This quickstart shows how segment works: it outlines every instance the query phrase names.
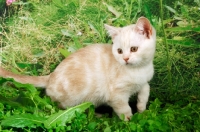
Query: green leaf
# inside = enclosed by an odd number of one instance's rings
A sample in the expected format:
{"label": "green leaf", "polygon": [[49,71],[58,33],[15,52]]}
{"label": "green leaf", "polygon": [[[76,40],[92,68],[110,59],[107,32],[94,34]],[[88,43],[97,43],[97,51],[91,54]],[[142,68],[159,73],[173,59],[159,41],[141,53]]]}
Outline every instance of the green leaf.
{"label": "green leaf", "polygon": [[1,95],[0,96],[1,103],[11,105],[9,106],[24,108],[22,109],[26,110],[28,109],[24,107],[19,103],[15,101],[14,101],[11,99],[4,97]]}
{"label": "green leaf", "polygon": [[22,84],[18,82],[14,81],[13,80],[13,84],[18,88],[25,88],[31,92],[33,93],[37,91],[37,89],[31,84]]}
{"label": "green leaf", "polygon": [[130,123],[130,128],[132,131],[136,131],[137,129],[137,125],[134,123]]}
{"label": "green leaf", "polygon": [[24,88],[28,90],[33,93],[34,93],[38,90],[31,84],[22,84],[18,82],[17,83],[14,79],[10,78],[1,78],[0,76],[0,84],[2,84],[7,81],[8,81],[12,82],[15,86],[17,88]]}
{"label": "green leaf", "polygon": [[11,116],[2,121],[1,125],[4,126],[8,126],[20,128],[25,127],[32,127],[32,128],[36,125],[41,125],[45,120],[45,118],[36,116],[36,115],[27,114],[23,114],[21,115],[17,115]]}
{"label": "green leaf", "polygon": [[60,48],[59,50],[61,54],[65,57],[69,56],[71,54],[68,50],[64,49],[62,49]]}
{"label": "green leaf", "polygon": [[63,1],[59,0],[54,0],[51,2],[55,3],[53,4],[59,8],[63,9],[64,11],[65,7],[64,5],[65,3]]}
{"label": "green leaf", "polygon": [[106,127],[104,130],[104,132],[111,132],[111,131],[110,127]]}
{"label": "green leaf", "polygon": [[177,24],[179,27],[184,27],[188,25],[188,22],[186,21],[178,21]]}
{"label": "green leaf", "polygon": [[23,69],[29,67],[33,66],[33,64],[23,63],[17,63],[17,65],[18,67]]}
{"label": "green leaf", "polygon": [[25,5],[29,4],[29,2],[25,2],[19,1],[21,2],[14,2],[11,4],[16,5]]}
{"label": "green leaf", "polygon": [[200,45],[200,44],[193,41],[194,40],[188,39],[179,40],[173,39],[167,39],[167,42],[170,44],[176,44],[184,46],[187,46],[198,47],[199,49]]}
{"label": "green leaf", "polygon": [[114,7],[105,3],[104,3],[107,7],[110,12],[116,16],[116,18],[119,18],[120,17],[122,13],[117,11]]}
{"label": "green leaf", "polygon": [[75,115],[76,110],[78,112],[82,112],[84,111],[92,105],[92,103],[88,102],[81,104],[77,106],[70,108],[64,111],[59,111],[59,112],[55,114],[50,116],[44,123],[45,127],[48,128],[56,127],[56,125],[59,126],[65,126],[66,122],[68,122],[72,120],[75,117],[76,113]]}
{"label": "green leaf", "polygon": [[65,36],[69,37],[73,37],[74,36],[72,32],[71,32],[66,29],[61,29],[62,34]]}
{"label": "green leaf", "polygon": [[165,5],[166,8],[170,11],[175,14],[177,13],[177,11],[169,6]]}
{"label": "green leaf", "polygon": [[169,31],[174,32],[174,31],[179,32],[183,31],[181,32],[190,31],[200,32],[200,26],[195,26],[189,25],[185,27],[177,27],[169,28],[165,29],[165,31]]}
{"label": "green leaf", "polygon": [[[19,88],[23,88],[26,90],[21,91],[19,95],[17,97],[13,98],[7,98],[0,95],[0,99],[2,103],[11,105],[12,106],[16,107],[20,107],[29,111],[29,110],[22,106],[27,106],[25,105],[31,106],[35,105],[36,101],[37,103],[37,105],[45,105],[43,106],[49,105],[49,103],[38,95],[37,89],[32,85],[30,84],[22,84],[15,81],[13,80],[15,79],[9,78],[0,78],[0,85],[3,85],[3,87],[8,88],[10,88],[10,86],[5,84],[8,82],[9,82],[8,84],[12,83],[14,87],[12,87],[13,89],[17,88],[21,89]],[[24,91],[27,90],[26,93]]]}
{"label": "green leaf", "polygon": [[101,34],[99,32],[91,22],[88,22],[88,24],[93,31],[98,34]]}
{"label": "green leaf", "polygon": [[149,18],[150,22],[155,26],[154,22],[152,20],[152,13],[151,12],[148,4],[144,4],[144,11],[146,15],[147,18]]}
{"label": "green leaf", "polygon": [[90,122],[88,126],[89,130],[94,130],[97,125],[97,123],[95,122]]}
{"label": "green leaf", "polygon": [[198,4],[199,7],[200,5],[200,0],[194,0],[194,2]]}
{"label": "green leaf", "polygon": [[159,110],[162,103],[163,102],[159,102],[161,101],[157,98],[152,102],[151,103],[149,107],[149,110],[156,111],[157,110],[158,111]]}

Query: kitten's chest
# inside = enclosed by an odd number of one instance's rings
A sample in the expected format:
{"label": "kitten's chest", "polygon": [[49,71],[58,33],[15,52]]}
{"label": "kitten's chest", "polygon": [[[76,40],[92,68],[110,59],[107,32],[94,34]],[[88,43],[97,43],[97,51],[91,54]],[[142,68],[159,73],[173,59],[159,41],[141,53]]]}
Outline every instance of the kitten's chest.
{"label": "kitten's chest", "polygon": [[[127,72],[126,71],[126,75],[124,76],[126,80],[134,83],[135,84],[142,84],[146,83],[151,80],[151,79],[153,76],[153,71],[154,73],[153,67],[154,66],[142,69],[138,69],[131,71],[131,70]],[[127,75],[127,78],[126,76]]]}
{"label": "kitten's chest", "polygon": [[152,79],[154,71],[153,66],[153,64],[149,64],[149,65],[143,68],[127,69],[125,69],[119,73],[120,75],[116,77],[116,80],[115,85],[120,88],[123,87],[137,85],[142,85],[147,83]]}

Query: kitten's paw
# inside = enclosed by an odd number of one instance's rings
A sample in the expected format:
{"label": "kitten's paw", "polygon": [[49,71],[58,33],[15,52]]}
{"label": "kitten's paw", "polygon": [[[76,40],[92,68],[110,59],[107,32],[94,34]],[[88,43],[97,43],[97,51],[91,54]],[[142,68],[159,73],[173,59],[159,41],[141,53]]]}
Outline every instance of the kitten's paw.
{"label": "kitten's paw", "polygon": [[131,117],[132,117],[132,113],[130,112],[128,113],[119,115],[120,119],[126,121],[130,121]]}
{"label": "kitten's paw", "polygon": [[141,113],[145,110],[146,110],[146,104],[142,103],[138,103],[137,106],[138,112]]}
{"label": "kitten's paw", "polygon": [[126,116],[124,120],[125,121],[130,121],[132,116],[133,115],[129,116]]}

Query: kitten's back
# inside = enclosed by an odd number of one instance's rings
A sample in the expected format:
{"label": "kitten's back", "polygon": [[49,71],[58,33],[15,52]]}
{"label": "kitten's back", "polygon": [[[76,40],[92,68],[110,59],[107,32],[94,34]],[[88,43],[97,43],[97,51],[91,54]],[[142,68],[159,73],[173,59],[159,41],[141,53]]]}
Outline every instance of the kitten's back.
{"label": "kitten's back", "polygon": [[[92,101],[96,105],[103,102],[103,100],[107,100],[108,89],[105,88],[108,83],[110,70],[114,67],[112,66],[118,64],[113,56],[112,51],[112,45],[108,44],[94,44],[81,49],[71,55],[61,62],[59,65],[51,75],[50,77],[49,84],[47,87],[47,95],[51,96],[55,100],[60,100],[62,106],[74,106],[75,104],[79,104],[85,101]],[[77,94],[79,96],[72,96]],[[72,104],[69,103],[72,102]]]}

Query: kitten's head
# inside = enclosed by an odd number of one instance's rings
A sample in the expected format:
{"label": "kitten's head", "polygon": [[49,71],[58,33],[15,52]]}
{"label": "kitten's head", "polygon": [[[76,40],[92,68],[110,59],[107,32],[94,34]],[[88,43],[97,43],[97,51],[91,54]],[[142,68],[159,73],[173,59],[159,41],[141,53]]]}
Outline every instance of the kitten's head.
{"label": "kitten's head", "polygon": [[113,46],[112,51],[115,58],[120,64],[125,65],[129,65],[134,67],[141,66],[145,65],[149,63],[153,60],[155,50],[156,32],[154,28],[151,25],[148,19],[144,17],[140,17],[137,21],[137,23],[135,24],[120,28],[115,27],[111,26],[105,24],[105,27],[111,37],[113,42]]}

